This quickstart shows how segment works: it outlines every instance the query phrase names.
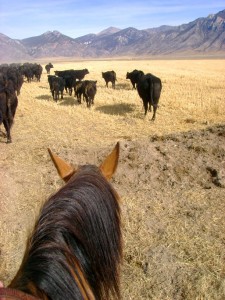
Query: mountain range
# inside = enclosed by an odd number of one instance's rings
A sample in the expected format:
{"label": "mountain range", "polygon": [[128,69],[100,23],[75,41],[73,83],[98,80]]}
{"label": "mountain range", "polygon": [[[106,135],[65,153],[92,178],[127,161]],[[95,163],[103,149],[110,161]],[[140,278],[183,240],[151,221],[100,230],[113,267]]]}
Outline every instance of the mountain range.
{"label": "mountain range", "polygon": [[95,59],[100,58],[113,58],[124,57],[129,58],[166,57],[170,56],[174,57],[183,56],[224,56],[225,52],[225,10],[216,13],[205,18],[199,18],[189,23],[178,26],[168,26],[164,25],[156,28],[152,28],[141,30],[131,27],[124,29],[112,27],[106,29],[97,34],[89,34],[76,38],[72,38],[63,34],[58,31],[48,31],[39,36],[31,37],[19,40],[10,38],[0,32],[0,62],[19,62],[43,58],[66,57]]}

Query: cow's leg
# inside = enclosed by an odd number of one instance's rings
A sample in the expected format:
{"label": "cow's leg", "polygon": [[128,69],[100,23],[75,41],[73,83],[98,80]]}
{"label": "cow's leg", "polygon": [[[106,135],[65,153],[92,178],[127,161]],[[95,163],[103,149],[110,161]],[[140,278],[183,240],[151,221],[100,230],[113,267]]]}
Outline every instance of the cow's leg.
{"label": "cow's leg", "polygon": [[81,94],[79,93],[77,93],[77,100],[80,105],[81,103]]}
{"label": "cow's leg", "polygon": [[[61,91],[61,99],[63,99],[63,91]],[[72,93],[71,92],[71,94],[72,94]]]}
{"label": "cow's leg", "polygon": [[86,102],[88,108],[90,106],[89,101],[89,97],[86,95],[84,95]]}
{"label": "cow's leg", "polygon": [[54,99],[57,103],[58,97],[58,92],[56,91],[54,91]]}
{"label": "cow's leg", "polygon": [[145,112],[145,117],[147,115],[148,107],[148,102],[147,101],[143,101],[143,104]]}
{"label": "cow's leg", "polygon": [[7,139],[7,143],[11,143],[12,141],[11,140],[10,129],[10,125],[8,121],[9,120],[4,119],[3,122],[6,132]]}
{"label": "cow's leg", "polygon": [[153,105],[153,112],[152,121],[156,120],[155,119],[156,112],[157,108],[157,105]]}
{"label": "cow's leg", "polygon": [[88,96],[88,106],[90,109],[91,105],[91,101],[92,101],[90,96],[89,98]]}

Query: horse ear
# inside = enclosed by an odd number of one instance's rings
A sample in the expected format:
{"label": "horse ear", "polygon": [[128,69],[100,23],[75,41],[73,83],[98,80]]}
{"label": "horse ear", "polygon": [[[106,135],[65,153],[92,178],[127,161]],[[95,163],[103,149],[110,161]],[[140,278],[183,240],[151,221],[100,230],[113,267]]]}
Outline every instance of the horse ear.
{"label": "horse ear", "polygon": [[99,168],[103,174],[107,179],[110,179],[112,177],[116,170],[118,164],[119,154],[119,148],[120,150],[119,142],[118,142],[112,152],[108,155],[100,166]]}
{"label": "horse ear", "polygon": [[53,162],[57,170],[60,177],[66,182],[67,182],[76,171],[76,169],[71,166],[71,165],[67,163],[62,159],[55,154],[48,148],[48,151]]}

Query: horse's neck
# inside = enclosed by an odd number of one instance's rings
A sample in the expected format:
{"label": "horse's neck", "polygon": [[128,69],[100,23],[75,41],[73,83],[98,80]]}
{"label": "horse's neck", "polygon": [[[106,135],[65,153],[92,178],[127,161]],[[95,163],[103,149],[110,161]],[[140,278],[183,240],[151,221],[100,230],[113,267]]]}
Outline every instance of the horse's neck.
{"label": "horse's neck", "polygon": [[4,299],[21,300],[36,300],[41,299],[36,297],[35,297],[29,294],[27,294],[18,290],[13,289],[9,288],[0,288],[0,299]]}

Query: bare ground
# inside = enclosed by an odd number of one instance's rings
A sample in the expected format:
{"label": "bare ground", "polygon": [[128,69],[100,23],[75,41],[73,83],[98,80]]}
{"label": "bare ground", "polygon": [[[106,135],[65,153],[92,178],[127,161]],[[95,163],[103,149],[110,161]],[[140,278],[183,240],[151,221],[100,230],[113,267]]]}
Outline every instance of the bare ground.
{"label": "bare ground", "polygon": [[[224,267],[225,251],[225,220],[224,216],[225,206],[225,124],[221,115],[216,118],[198,118],[197,115],[182,114],[183,108],[179,107],[179,117],[171,120],[171,115],[175,110],[169,108],[163,100],[155,124],[151,124],[148,119],[143,121],[143,111],[139,102],[130,102],[130,95],[136,95],[136,91],[131,91],[117,102],[118,93],[127,88],[127,83],[123,80],[117,91],[105,90],[104,84],[100,79],[98,93],[103,95],[90,111],[84,106],[78,107],[72,98],[67,97],[57,104],[51,101],[45,73],[40,83],[24,84],[12,132],[13,144],[5,144],[5,137],[1,134],[0,141],[0,278],[6,285],[10,282],[19,266],[24,252],[27,236],[30,232],[43,201],[63,184],[55,172],[46,150],[49,147],[65,159],[75,164],[93,163],[98,164],[119,139],[121,146],[121,154],[117,172],[112,183],[120,194],[123,216],[124,248],[124,261],[122,269],[122,294],[124,299],[225,299],[225,271]],[[164,80],[164,86],[168,85],[163,94],[169,93],[169,83]],[[113,102],[106,102],[107,97],[114,98]]]}

